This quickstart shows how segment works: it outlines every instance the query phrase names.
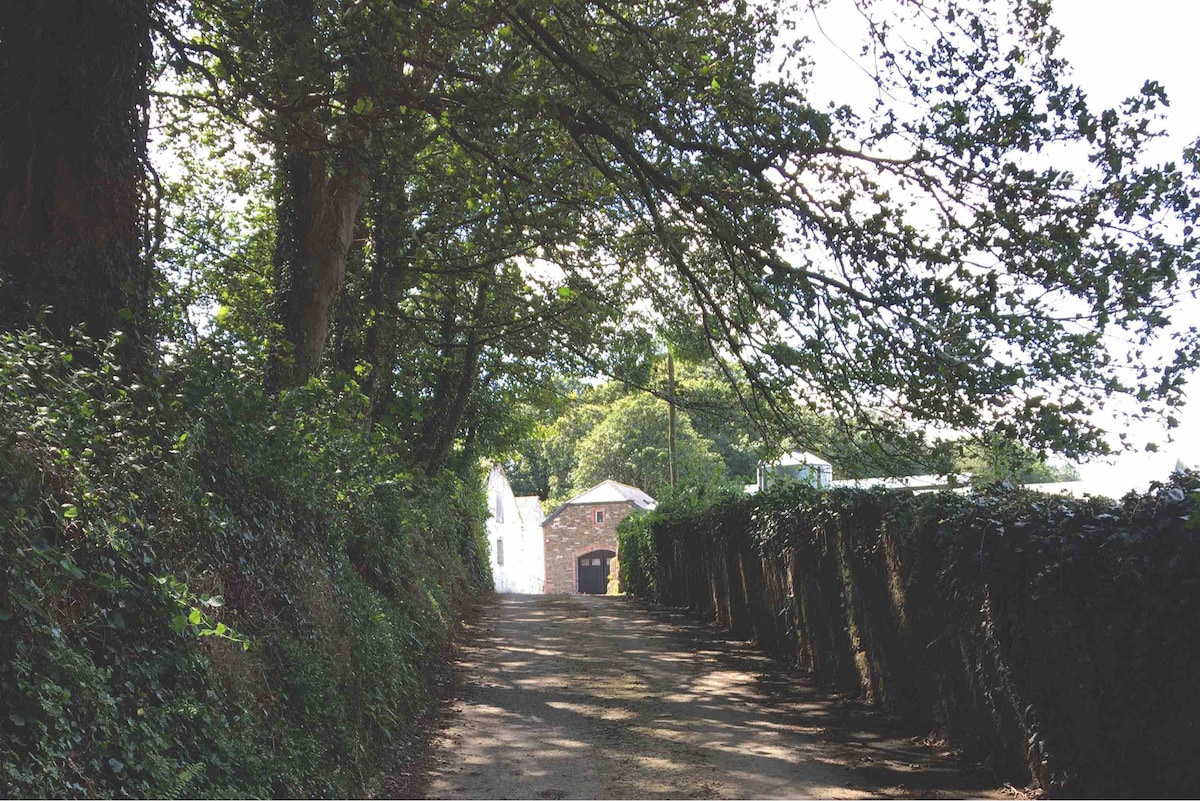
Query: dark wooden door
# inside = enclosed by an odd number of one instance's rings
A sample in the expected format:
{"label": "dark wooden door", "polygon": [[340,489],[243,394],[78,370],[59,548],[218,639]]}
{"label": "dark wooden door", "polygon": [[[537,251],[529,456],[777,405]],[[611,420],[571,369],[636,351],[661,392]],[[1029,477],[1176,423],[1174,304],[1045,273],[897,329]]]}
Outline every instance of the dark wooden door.
{"label": "dark wooden door", "polygon": [[588,594],[606,594],[610,571],[609,565],[611,559],[615,556],[615,552],[606,550],[597,550],[578,557],[577,562],[578,592]]}

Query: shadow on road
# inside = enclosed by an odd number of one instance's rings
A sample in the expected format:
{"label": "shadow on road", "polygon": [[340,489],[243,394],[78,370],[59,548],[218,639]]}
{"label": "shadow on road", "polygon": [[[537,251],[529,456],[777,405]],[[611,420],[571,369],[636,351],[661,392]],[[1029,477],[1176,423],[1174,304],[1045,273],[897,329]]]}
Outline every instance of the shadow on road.
{"label": "shadow on road", "polygon": [[430,798],[632,798],[923,797],[1002,796],[985,776],[900,734],[886,717],[823,696],[799,673],[672,610],[648,606],[622,598],[503,595],[481,619],[460,657],[460,697],[444,717],[424,786]]}

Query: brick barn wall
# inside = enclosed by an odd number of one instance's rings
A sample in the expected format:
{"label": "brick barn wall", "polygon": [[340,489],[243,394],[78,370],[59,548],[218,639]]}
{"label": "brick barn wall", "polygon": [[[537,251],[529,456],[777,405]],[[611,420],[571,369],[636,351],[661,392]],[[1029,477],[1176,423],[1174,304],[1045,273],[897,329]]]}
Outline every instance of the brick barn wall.
{"label": "brick barn wall", "polygon": [[[577,592],[576,561],[577,557],[590,551],[602,549],[617,552],[617,525],[634,510],[631,502],[610,502],[594,504],[568,505],[543,528],[545,547],[545,593],[550,594],[572,594]],[[594,523],[594,512],[599,509],[605,510],[604,522],[601,526]]]}

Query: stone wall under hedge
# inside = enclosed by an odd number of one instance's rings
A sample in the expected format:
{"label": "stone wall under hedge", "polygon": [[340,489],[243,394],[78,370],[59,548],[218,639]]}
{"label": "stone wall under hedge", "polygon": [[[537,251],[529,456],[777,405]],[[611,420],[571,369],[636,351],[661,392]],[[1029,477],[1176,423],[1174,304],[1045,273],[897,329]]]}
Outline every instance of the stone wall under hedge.
{"label": "stone wall under hedge", "polygon": [[1052,794],[1097,796],[1196,795],[1200,790],[1200,760],[1194,758],[1200,732],[1200,547],[1195,506],[1200,476],[1178,474],[1171,484],[1116,502],[1013,491],[969,495],[840,490],[820,493],[798,486],[760,496],[726,500],[704,511],[673,515],[668,508],[622,526],[622,580],[630,592],[711,616],[719,624],[806,668],[822,685],[859,696],[943,737],[972,757],[987,760],[1001,778],[1034,782]]}

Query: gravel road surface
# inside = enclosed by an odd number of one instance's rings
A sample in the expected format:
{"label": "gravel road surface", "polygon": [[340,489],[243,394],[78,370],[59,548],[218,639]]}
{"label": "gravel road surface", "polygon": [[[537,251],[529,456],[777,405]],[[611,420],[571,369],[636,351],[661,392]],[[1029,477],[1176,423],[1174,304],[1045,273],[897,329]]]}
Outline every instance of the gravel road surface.
{"label": "gravel road surface", "polygon": [[500,595],[475,623],[458,653],[458,697],[444,707],[419,786],[428,798],[865,798],[1008,797],[989,778],[868,709],[826,697],[797,672],[676,612],[617,597]]}

